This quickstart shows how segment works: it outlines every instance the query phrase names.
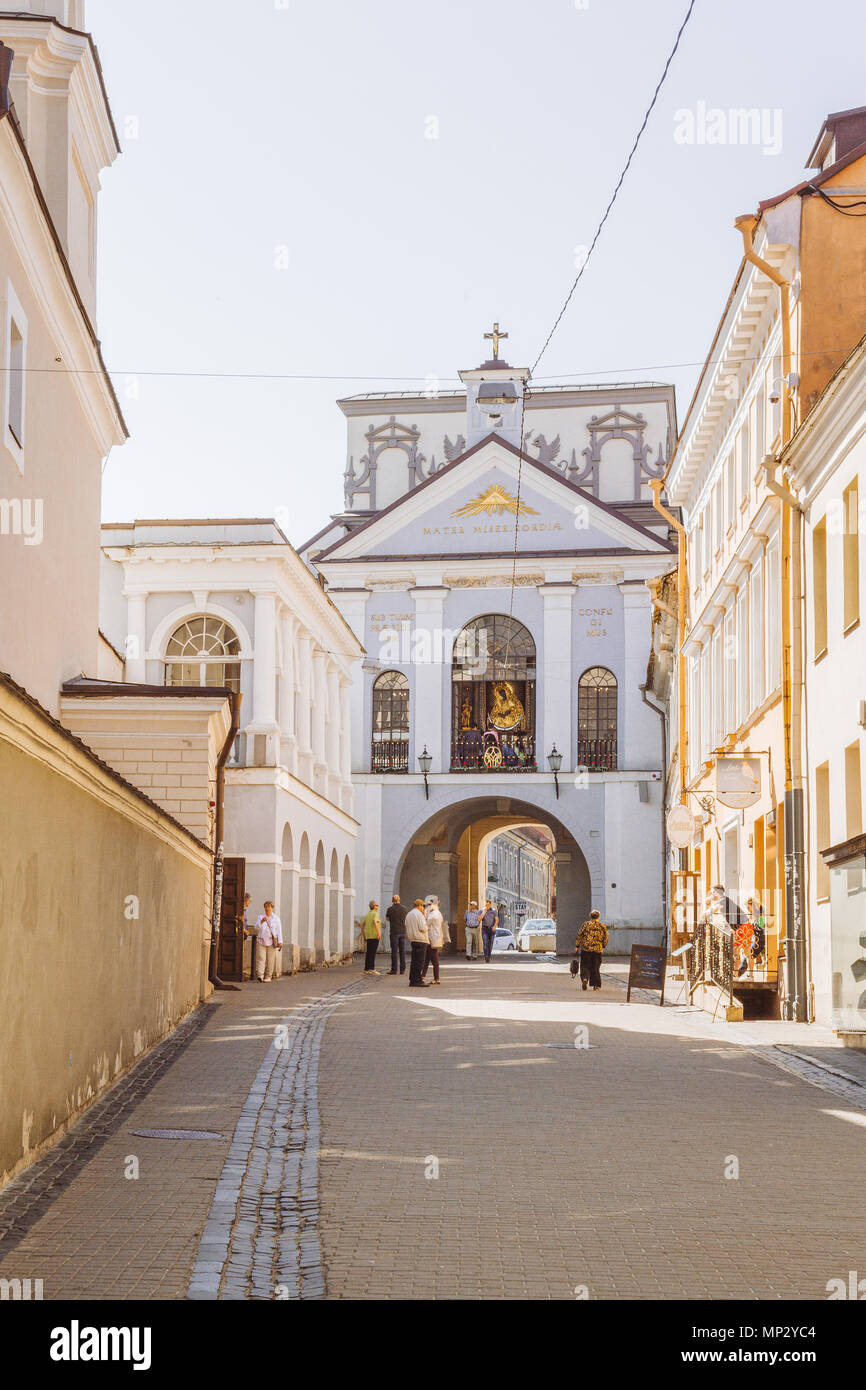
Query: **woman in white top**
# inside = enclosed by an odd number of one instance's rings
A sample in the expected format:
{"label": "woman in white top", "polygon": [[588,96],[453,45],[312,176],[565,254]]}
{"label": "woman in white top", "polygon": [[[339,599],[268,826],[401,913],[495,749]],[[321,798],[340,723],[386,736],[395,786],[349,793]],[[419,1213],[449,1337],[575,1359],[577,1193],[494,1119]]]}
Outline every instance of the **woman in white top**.
{"label": "woman in white top", "polygon": [[445,943],[446,936],[444,919],[439,909],[438,898],[431,896],[426,900],[425,910],[428,932],[429,943],[426,960],[422,972],[422,980],[425,979],[428,965],[432,963],[434,977],[432,983],[436,985],[440,985],[439,950]]}

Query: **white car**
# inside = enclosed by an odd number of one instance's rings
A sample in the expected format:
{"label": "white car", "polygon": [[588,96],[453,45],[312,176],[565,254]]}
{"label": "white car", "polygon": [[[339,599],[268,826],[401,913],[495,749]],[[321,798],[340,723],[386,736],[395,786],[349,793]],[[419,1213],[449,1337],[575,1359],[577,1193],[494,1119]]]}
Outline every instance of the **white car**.
{"label": "white car", "polygon": [[513,951],[517,949],[517,945],[514,935],[508,928],[502,927],[497,927],[491,949],[492,952]]}
{"label": "white car", "polygon": [[527,919],[523,925],[518,935],[517,940],[518,949],[524,951],[545,952],[556,951],[556,924],[552,918]]}

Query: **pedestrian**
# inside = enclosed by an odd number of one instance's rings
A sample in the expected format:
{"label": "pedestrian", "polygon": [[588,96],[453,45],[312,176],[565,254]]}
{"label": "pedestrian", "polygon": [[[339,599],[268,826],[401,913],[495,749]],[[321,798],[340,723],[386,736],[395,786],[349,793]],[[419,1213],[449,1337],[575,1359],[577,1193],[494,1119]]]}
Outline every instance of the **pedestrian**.
{"label": "pedestrian", "polygon": [[480,954],[481,914],[476,900],[472,900],[464,917],[466,933],[466,960],[472,960]]}
{"label": "pedestrian", "polygon": [[600,919],[599,910],[592,910],[589,917],[581,926],[577,936],[575,950],[580,952],[580,972],[583,991],[591,986],[593,990],[601,990],[600,966],[604,949],[608,945],[609,936],[607,927]]}
{"label": "pedestrian", "polygon": [[432,964],[433,970],[433,985],[440,985],[440,970],[439,953],[440,949],[445,943],[445,926],[443,917],[439,907],[439,901],[436,896],[432,895],[427,898],[425,905],[425,914],[428,932],[428,947],[424,964],[422,970],[422,982],[425,978],[428,965]]}
{"label": "pedestrian", "polygon": [[499,919],[498,911],[494,908],[492,900],[488,898],[485,902],[485,909],[481,917],[481,930],[485,963],[489,963]]}
{"label": "pedestrian", "polygon": [[752,929],[752,935],[751,956],[756,966],[763,968],[766,945],[766,920],[761,903],[755,899],[749,898],[746,905],[747,912]]}
{"label": "pedestrian", "polygon": [[362,932],[366,943],[364,973],[368,975],[378,975],[379,973],[375,968],[375,959],[381,937],[382,930],[378,910],[379,904],[374,900],[370,900],[369,909],[362,922]]}
{"label": "pedestrian", "polygon": [[276,976],[279,956],[283,943],[282,925],[271,901],[265,901],[263,914],[258,917],[255,928],[257,944],[256,958],[257,966],[256,979],[260,982],[271,982]]}
{"label": "pedestrian", "polygon": [[424,901],[418,897],[407,915],[405,924],[407,937],[410,943],[411,950],[409,987],[429,987],[423,979],[423,972],[426,962],[429,941],[427,920],[424,911]]}
{"label": "pedestrian", "polygon": [[398,974],[398,959],[399,961],[399,974],[406,973],[406,932],[405,925],[408,909],[401,903],[400,894],[393,894],[392,903],[386,911],[386,917],[390,929],[391,967],[389,974],[393,976]]}
{"label": "pedestrian", "polygon": [[[246,941],[251,935],[252,929],[248,920],[248,916],[251,900],[251,894],[245,893],[243,901],[243,912],[242,916],[243,934],[243,940]],[[250,979],[255,978],[255,937],[253,937],[251,943]]]}

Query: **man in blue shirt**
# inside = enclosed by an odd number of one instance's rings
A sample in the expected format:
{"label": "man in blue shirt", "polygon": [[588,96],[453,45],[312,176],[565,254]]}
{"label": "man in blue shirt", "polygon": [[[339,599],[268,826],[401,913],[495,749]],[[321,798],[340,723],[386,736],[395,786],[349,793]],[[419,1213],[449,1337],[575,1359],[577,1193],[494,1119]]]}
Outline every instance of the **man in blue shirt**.
{"label": "man in blue shirt", "polygon": [[487,899],[485,903],[485,909],[481,919],[482,938],[485,963],[490,963],[490,957],[498,923],[498,913],[491,900]]}

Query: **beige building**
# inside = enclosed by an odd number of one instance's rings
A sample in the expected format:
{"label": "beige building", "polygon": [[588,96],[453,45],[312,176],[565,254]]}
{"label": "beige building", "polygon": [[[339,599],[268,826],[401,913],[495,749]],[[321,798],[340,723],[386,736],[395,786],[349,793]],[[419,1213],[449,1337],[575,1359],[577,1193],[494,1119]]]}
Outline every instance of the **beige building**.
{"label": "beige building", "polygon": [[100,172],[119,152],[96,51],[83,26],[82,3],[21,4],[14,13],[0,12],[0,495],[0,807],[0,934],[0,1054],[4,1059],[0,1114],[0,1185],[55,1140],[93,1099],[209,994],[213,847],[220,830],[224,766],[236,734],[237,702],[229,689],[160,691],[112,685],[117,659],[99,634],[100,480],[105,456],[127,433],[101,357],[93,320],[97,199]]}
{"label": "beige building", "polygon": [[828,872],[820,855],[861,822],[862,784],[855,693],[862,676],[858,584],[851,576],[857,542],[850,534],[833,549],[825,518],[833,500],[850,511],[859,467],[853,434],[846,444],[837,434],[839,418],[859,419],[853,390],[833,377],[866,330],[866,227],[845,212],[866,178],[866,107],[827,117],[807,161],[814,175],[736,220],[744,252],[665,480],[667,501],[681,513],[686,539],[682,661],[671,660],[668,648],[679,617],[672,587],[657,592],[656,673],[670,672],[671,805],[682,799],[695,815],[694,834],[682,857],[672,850],[669,867],[686,875],[675,880],[673,935],[702,909],[708,888],[721,883],[733,905],[743,911],[750,896],[763,906],[768,933],[765,955],[738,984],[790,1019],[830,1021],[831,1006]]}

